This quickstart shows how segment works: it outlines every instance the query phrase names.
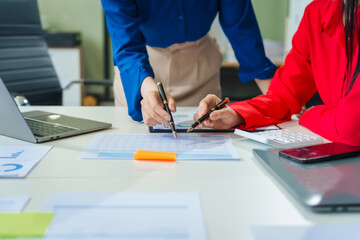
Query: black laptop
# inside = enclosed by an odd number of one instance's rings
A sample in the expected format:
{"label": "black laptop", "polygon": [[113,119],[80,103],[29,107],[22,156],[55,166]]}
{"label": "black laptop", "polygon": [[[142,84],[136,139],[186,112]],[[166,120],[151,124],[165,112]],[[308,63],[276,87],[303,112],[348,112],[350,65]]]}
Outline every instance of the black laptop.
{"label": "black laptop", "polygon": [[305,206],[316,212],[360,212],[360,156],[319,163],[303,164],[294,162],[279,156],[280,149],[254,149],[253,151],[256,157],[273,175],[281,184],[288,191],[299,201]]}

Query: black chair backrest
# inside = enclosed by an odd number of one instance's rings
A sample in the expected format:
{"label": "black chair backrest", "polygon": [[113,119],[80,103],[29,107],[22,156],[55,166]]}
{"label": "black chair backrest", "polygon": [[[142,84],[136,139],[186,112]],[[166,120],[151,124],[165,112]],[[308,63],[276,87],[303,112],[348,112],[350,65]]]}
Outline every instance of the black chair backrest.
{"label": "black chair backrest", "polygon": [[59,80],[56,73],[50,58],[41,25],[37,3],[37,0],[0,0],[0,76],[10,92],[25,96],[29,101],[31,105],[62,105],[62,91]]}

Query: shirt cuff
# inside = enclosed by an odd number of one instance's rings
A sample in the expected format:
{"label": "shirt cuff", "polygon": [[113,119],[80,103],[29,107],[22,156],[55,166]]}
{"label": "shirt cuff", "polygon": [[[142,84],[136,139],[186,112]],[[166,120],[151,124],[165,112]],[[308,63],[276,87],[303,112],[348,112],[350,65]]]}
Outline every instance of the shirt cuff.
{"label": "shirt cuff", "polygon": [[142,99],[141,93],[140,89],[143,81],[146,77],[150,76],[154,78],[154,72],[150,66],[143,66],[143,67],[127,70],[123,72],[120,72],[122,84],[123,84],[126,99],[128,107],[128,113],[134,121],[143,121],[141,110],[141,105],[140,103]]}
{"label": "shirt cuff", "polygon": [[268,58],[267,60],[266,67],[260,70],[251,72],[247,71],[246,72],[241,70],[241,64],[238,76],[242,83],[246,83],[251,81],[255,79],[265,80],[273,77],[276,71],[276,67]]}

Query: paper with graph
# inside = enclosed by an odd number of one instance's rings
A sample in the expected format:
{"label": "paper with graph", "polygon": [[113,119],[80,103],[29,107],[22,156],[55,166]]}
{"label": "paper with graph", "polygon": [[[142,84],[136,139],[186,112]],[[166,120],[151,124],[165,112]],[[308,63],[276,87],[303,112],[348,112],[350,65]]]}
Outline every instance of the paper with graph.
{"label": "paper with graph", "polygon": [[176,152],[177,154],[176,160],[240,160],[237,150],[233,145],[230,136],[226,135],[212,135],[190,134],[179,134],[177,139],[174,138],[172,134],[97,134],[93,140],[80,156],[81,159],[133,159],[133,154],[138,150],[162,151],[167,152]]}
{"label": "paper with graph", "polygon": [[168,239],[187,240],[207,240],[206,230],[201,207],[200,197],[198,193],[190,192],[82,192],[54,192],[50,196],[41,210],[55,212],[55,216],[47,232],[45,239],[88,239],[99,240],[108,239],[127,240],[131,239],[152,240]]}
{"label": "paper with graph", "polygon": [[25,177],[28,173],[47,153],[52,147],[50,146],[0,146],[0,178],[20,178]]}

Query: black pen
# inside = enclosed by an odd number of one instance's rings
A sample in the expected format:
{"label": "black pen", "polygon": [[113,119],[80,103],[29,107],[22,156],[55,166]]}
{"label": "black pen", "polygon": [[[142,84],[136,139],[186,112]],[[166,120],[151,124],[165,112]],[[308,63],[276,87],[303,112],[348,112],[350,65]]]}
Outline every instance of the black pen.
{"label": "black pen", "polygon": [[172,132],[174,136],[174,138],[177,138],[177,133],[175,127],[174,121],[170,110],[168,104],[166,95],[161,82],[158,82],[157,85],[160,96],[161,99],[164,105],[164,107],[167,112],[170,116],[170,118],[169,123],[172,130]]}
{"label": "black pen", "polygon": [[211,109],[204,115],[201,117],[195,122],[194,122],[190,128],[188,128],[187,132],[189,132],[193,131],[195,127],[196,127],[209,118],[210,114],[214,111],[222,108],[230,101],[228,97],[225,98],[225,99],[220,102]]}

